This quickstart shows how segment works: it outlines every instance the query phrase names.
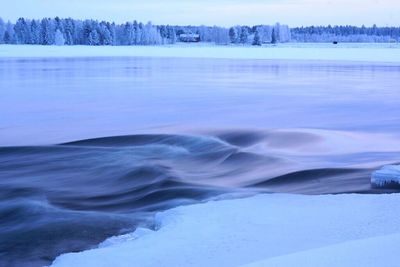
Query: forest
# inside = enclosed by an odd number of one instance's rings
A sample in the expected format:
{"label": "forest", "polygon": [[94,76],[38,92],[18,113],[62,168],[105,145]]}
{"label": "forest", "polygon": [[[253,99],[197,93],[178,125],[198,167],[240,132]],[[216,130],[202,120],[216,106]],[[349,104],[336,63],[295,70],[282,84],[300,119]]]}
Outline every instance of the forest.
{"label": "forest", "polygon": [[[234,44],[243,45],[256,45],[295,42],[400,42],[400,27],[379,27],[375,25],[371,27],[341,26],[318,26],[289,28],[289,26],[278,23],[271,25],[259,25],[253,26],[239,25],[228,28],[216,26],[190,26],[154,25],[150,22],[144,23],[135,21],[118,24],[112,22],[92,20],[80,20],[57,17],[53,18],[44,18],[40,20],[20,18],[14,23],[10,21],[6,22],[0,18],[0,44],[64,45],[91,45],[95,46],[104,45],[162,45],[188,41],[211,43],[222,45]],[[193,36],[193,40],[187,37]]]}

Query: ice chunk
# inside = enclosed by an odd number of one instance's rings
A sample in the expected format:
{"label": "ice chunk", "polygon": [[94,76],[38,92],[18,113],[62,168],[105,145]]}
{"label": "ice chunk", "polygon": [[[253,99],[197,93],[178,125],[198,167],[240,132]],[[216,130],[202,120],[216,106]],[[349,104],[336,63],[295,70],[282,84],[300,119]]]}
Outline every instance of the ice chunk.
{"label": "ice chunk", "polygon": [[103,248],[112,246],[120,244],[126,242],[134,240],[152,232],[154,232],[152,230],[144,228],[138,228],[132,233],[131,233],[119,236],[116,236],[109,238],[103,242],[99,244],[98,248]]}
{"label": "ice chunk", "polygon": [[371,177],[371,184],[376,187],[400,187],[400,165],[389,165],[385,166],[381,169],[374,172],[373,173]]}

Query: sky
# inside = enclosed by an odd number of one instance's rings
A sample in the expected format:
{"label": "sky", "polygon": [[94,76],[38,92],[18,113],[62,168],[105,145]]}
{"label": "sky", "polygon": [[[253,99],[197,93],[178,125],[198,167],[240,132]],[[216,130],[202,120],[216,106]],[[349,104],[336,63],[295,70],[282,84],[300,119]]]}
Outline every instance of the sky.
{"label": "sky", "polygon": [[251,25],[268,24],[278,22],[292,26],[325,25],[357,25],[400,26],[400,0],[167,0],[26,0],[0,0],[0,16],[5,20],[15,20],[20,17],[32,18],[53,17],[70,17],[78,19],[85,19],[89,18],[119,22],[138,20],[144,22],[151,21],[155,24],[191,25],[214,25],[229,26],[241,24]]}

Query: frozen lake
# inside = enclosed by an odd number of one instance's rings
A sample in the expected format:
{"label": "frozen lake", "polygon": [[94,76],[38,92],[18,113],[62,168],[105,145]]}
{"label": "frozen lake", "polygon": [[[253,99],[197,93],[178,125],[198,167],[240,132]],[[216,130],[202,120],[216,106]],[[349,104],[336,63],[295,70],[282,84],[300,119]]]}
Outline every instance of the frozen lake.
{"label": "frozen lake", "polygon": [[399,163],[400,139],[400,65],[396,63],[235,59],[213,59],[122,57],[116,58],[0,58],[0,218],[0,266],[39,266],[50,263],[59,254],[91,248],[111,236],[128,233],[140,226],[154,228],[153,213],[184,204],[196,203],[224,193],[269,192],[312,194],[343,193],[385,193],[399,190],[370,188],[370,174],[384,164]]}

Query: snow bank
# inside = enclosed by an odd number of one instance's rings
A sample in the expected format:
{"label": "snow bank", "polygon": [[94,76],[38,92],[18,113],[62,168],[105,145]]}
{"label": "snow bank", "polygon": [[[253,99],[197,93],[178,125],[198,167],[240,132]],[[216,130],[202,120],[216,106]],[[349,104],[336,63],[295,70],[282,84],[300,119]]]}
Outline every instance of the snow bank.
{"label": "snow bank", "polygon": [[385,166],[381,169],[374,172],[373,173],[371,177],[371,183],[373,186],[380,187],[390,187],[394,186],[396,187],[400,187],[400,165],[389,165]]}
{"label": "snow bank", "polygon": [[5,58],[9,57],[16,58],[60,57],[118,57],[122,56],[143,57],[168,57],[191,58],[212,58],[235,59],[272,59],[295,60],[328,60],[351,61],[386,62],[400,62],[400,45],[394,44],[390,45],[386,44],[376,45],[360,44],[356,45],[352,44],[342,44],[337,46],[330,44],[288,44],[284,45],[272,46],[264,47],[240,46],[184,45],[162,46],[53,46],[17,45],[0,45],[0,58]]}
{"label": "snow bank", "polygon": [[300,266],[321,266],[325,267],[352,266],[374,267],[378,266],[393,267],[399,266],[398,251],[398,246],[400,243],[400,234],[393,234],[393,235],[357,240],[320,248],[269,259],[242,266],[243,267],[263,267],[270,266],[277,267]]}
{"label": "snow bank", "polygon": [[[56,259],[52,266],[141,266],[239,266],[247,264],[254,266],[275,266],[268,263],[280,263],[276,266],[326,266],[356,266],[393,266],[397,261],[395,250],[400,239],[400,206],[399,195],[342,195],[310,196],[278,194],[268,194],[243,199],[227,200],[177,208],[158,214],[156,219],[160,227],[158,231],[128,235],[95,249],[83,252],[63,255]],[[334,258],[337,252],[340,258]]]}

